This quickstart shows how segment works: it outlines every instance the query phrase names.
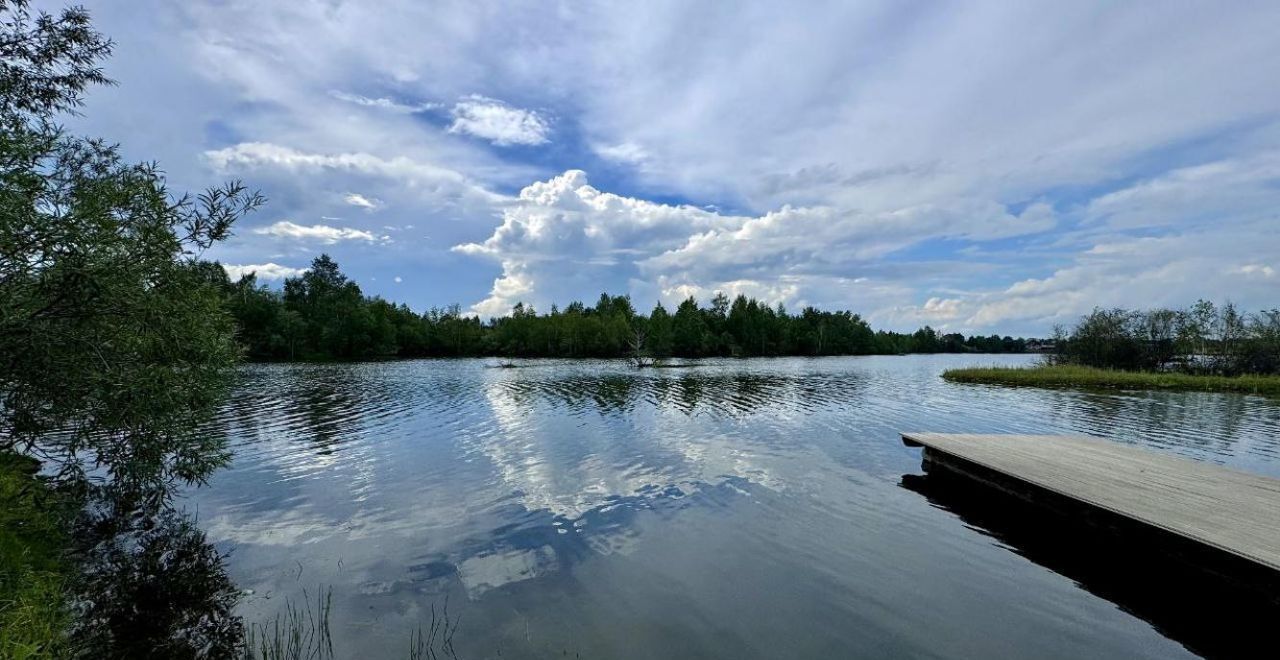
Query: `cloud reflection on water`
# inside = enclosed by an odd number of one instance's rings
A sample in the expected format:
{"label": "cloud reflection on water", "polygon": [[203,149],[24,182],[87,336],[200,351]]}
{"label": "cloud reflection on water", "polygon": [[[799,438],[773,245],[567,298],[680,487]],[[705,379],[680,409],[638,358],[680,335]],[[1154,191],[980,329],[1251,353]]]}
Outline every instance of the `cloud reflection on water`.
{"label": "cloud reflection on water", "polygon": [[[470,618],[511,626],[512,603],[582,590],[580,572],[590,563],[594,590],[626,578],[617,566],[672,554],[662,572],[678,571],[695,547],[716,545],[724,531],[684,538],[685,550],[645,536],[710,516],[736,520],[748,546],[780,570],[831,570],[833,580],[851,580],[877,563],[903,560],[897,536],[908,532],[942,538],[966,531],[946,528],[905,499],[896,482],[919,462],[896,441],[898,430],[1092,433],[1168,451],[1279,474],[1277,408],[1247,397],[1104,394],[956,386],[936,378],[941,368],[964,357],[711,361],[696,367],[634,371],[619,363],[533,361],[518,369],[486,369],[481,361],[431,361],[344,365],[270,365],[247,367],[243,384],[216,425],[233,438],[235,465],[194,496],[211,539],[232,550],[231,570],[257,598],[243,606],[247,614],[274,612],[275,597],[321,581],[335,585],[335,610],[350,628],[351,639],[372,643],[366,633],[409,621],[427,603],[451,593],[471,603]],[[937,575],[915,584],[910,573],[896,577],[883,608],[910,593],[937,588]],[[834,528],[862,532],[836,546]],[[983,555],[982,565],[1001,566],[1007,559]],[[774,538],[782,526],[796,527],[791,538]],[[600,612],[574,610],[584,621]],[[572,598],[561,607],[590,607]],[[602,573],[597,567],[606,560],[615,570]]]}

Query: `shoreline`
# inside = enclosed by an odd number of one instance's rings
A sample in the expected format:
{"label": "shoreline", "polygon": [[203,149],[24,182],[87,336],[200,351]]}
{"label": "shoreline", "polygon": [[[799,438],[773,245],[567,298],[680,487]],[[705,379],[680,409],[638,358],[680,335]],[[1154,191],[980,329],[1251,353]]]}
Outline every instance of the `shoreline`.
{"label": "shoreline", "polygon": [[1280,397],[1280,376],[1260,375],[1224,376],[1113,370],[1078,366],[1064,365],[1059,366],[1007,367],[972,367],[946,370],[942,375],[943,379],[956,383],[1035,387],[1057,389],[1174,391],[1183,392],[1193,391],[1247,394]]}
{"label": "shoreline", "polygon": [[[531,363],[565,361],[592,362],[628,362],[633,359],[628,356],[560,356],[540,355],[518,356],[495,354],[480,354],[476,355],[418,355],[345,358],[322,358],[308,359],[300,358],[291,360],[244,358],[236,365],[344,365],[368,363],[372,364],[423,361],[449,361],[494,360],[517,363]],[[824,354],[737,355],[669,356],[656,359],[660,363],[645,368],[666,368],[699,366],[708,361],[719,361],[746,362],[758,360],[790,359],[794,358],[811,359],[862,357],[960,356],[1011,356],[1044,355],[1038,351],[985,353],[973,352],[856,353]]]}

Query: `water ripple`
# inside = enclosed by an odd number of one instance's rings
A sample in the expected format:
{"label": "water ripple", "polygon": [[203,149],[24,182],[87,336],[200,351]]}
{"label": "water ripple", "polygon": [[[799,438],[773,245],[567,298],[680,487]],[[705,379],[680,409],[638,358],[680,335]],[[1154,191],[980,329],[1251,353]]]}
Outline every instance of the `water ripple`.
{"label": "water ripple", "polygon": [[[1057,649],[1029,642],[1004,649],[1015,655],[1069,655],[1098,645],[1069,631],[1094,626],[1108,631],[1111,652],[1155,649],[1148,630],[1066,582],[1024,569],[1013,554],[897,485],[904,473],[918,472],[919,454],[900,445],[898,431],[1082,433],[1280,477],[1280,406],[1259,397],[1189,393],[1091,393],[950,384],[937,377],[944,368],[973,363],[964,356],[705,361],[686,367],[634,370],[619,362],[532,361],[517,369],[488,369],[485,361],[424,361],[346,365],[255,365],[244,368],[240,384],[208,431],[226,435],[235,454],[233,466],[193,496],[211,538],[233,550],[231,567],[243,585],[261,593],[291,593],[295,561],[349,594],[335,604],[335,615],[363,622],[377,612],[378,626],[343,626],[352,645],[388,643],[379,634],[433,597],[456,592],[485,635],[472,648],[484,656],[496,640],[535,656],[541,652],[522,641],[525,627],[540,622],[549,637],[565,621],[582,622],[565,642],[600,655],[643,656],[675,635],[702,649],[717,631],[751,640],[774,623],[739,609],[740,590],[767,590],[795,609],[771,613],[793,630],[778,637],[807,648],[874,649],[917,655],[947,655],[948,629],[885,645],[922,612],[965,612],[975,631],[991,625],[972,604],[997,600],[996,589],[1034,586],[1048,601],[1024,601],[1000,630],[1019,626],[1069,640]],[[642,634],[633,653],[609,646],[606,630],[626,628],[627,618],[649,621],[660,604],[679,601],[686,608],[679,629]],[[816,605],[865,627],[820,627],[803,613]],[[556,601],[559,618],[536,613],[545,601]],[[1025,363],[1026,356],[986,357],[981,362]],[[790,653],[761,638],[753,649]],[[965,562],[950,575],[933,567]],[[708,575],[719,575],[734,586],[715,586]]]}

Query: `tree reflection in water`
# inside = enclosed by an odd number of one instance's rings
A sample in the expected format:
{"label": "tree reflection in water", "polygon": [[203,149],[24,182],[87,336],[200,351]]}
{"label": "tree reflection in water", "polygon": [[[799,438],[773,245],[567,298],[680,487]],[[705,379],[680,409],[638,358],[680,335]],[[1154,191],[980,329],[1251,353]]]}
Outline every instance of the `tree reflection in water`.
{"label": "tree reflection in water", "polygon": [[205,534],[186,513],[168,509],[153,515],[91,520],[83,524],[80,539],[85,539],[83,573],[77,583],[78,624],[73,636],[78,648],[90,650],[95,657],[141,658],[146,657],[183,658],[235,656],[243,636],[241,622],[233,611],[239,596],[223,565],[223,558],[206,540]]}

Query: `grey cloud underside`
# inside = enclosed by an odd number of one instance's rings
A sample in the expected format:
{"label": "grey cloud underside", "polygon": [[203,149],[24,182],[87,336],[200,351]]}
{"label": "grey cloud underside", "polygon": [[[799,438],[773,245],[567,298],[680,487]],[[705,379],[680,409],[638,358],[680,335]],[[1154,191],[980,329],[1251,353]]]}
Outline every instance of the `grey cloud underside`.
{"label": "grey cloud underside", "polygon": [[[781,3],[514,3],[499,11],[468,3],[384,2],[376,12],[354,2],[144,2],[129,15],[103,0],[88,4],[121,47],[109,70],[123,84],[92,95],[85,126],[161,161],[180,184],[237,175],[265,188],[272,200],[269,217],[253,218],[218,255],[227,263],[304,267],[318,245],[332,251],[372,291],[420,306],[461,298],[482,315],[502,314],[518,299],[545,309],[552,303],[626,290],[642,305],[721,290],[763,296],[773,302],[851,307],[895,328],[925,323],[961,330],[1039,333],[1096,305],[1184,304],[1198,297],[1231,298],[1245,307],[1274,306],[1280,250],[1280,89],[1272,80],[1280,65],[1280,5],[1116,5],[1108,3],[909,5],[898,3],[816,3],[801,12]],[[327,243],[318,227],[369,234]],[[414,287],[391,288],[392,275],[413,274]],[[269,231],[283,219],[307,230]],[[689,206],[654,203],[658,198],[688,200]]]}

